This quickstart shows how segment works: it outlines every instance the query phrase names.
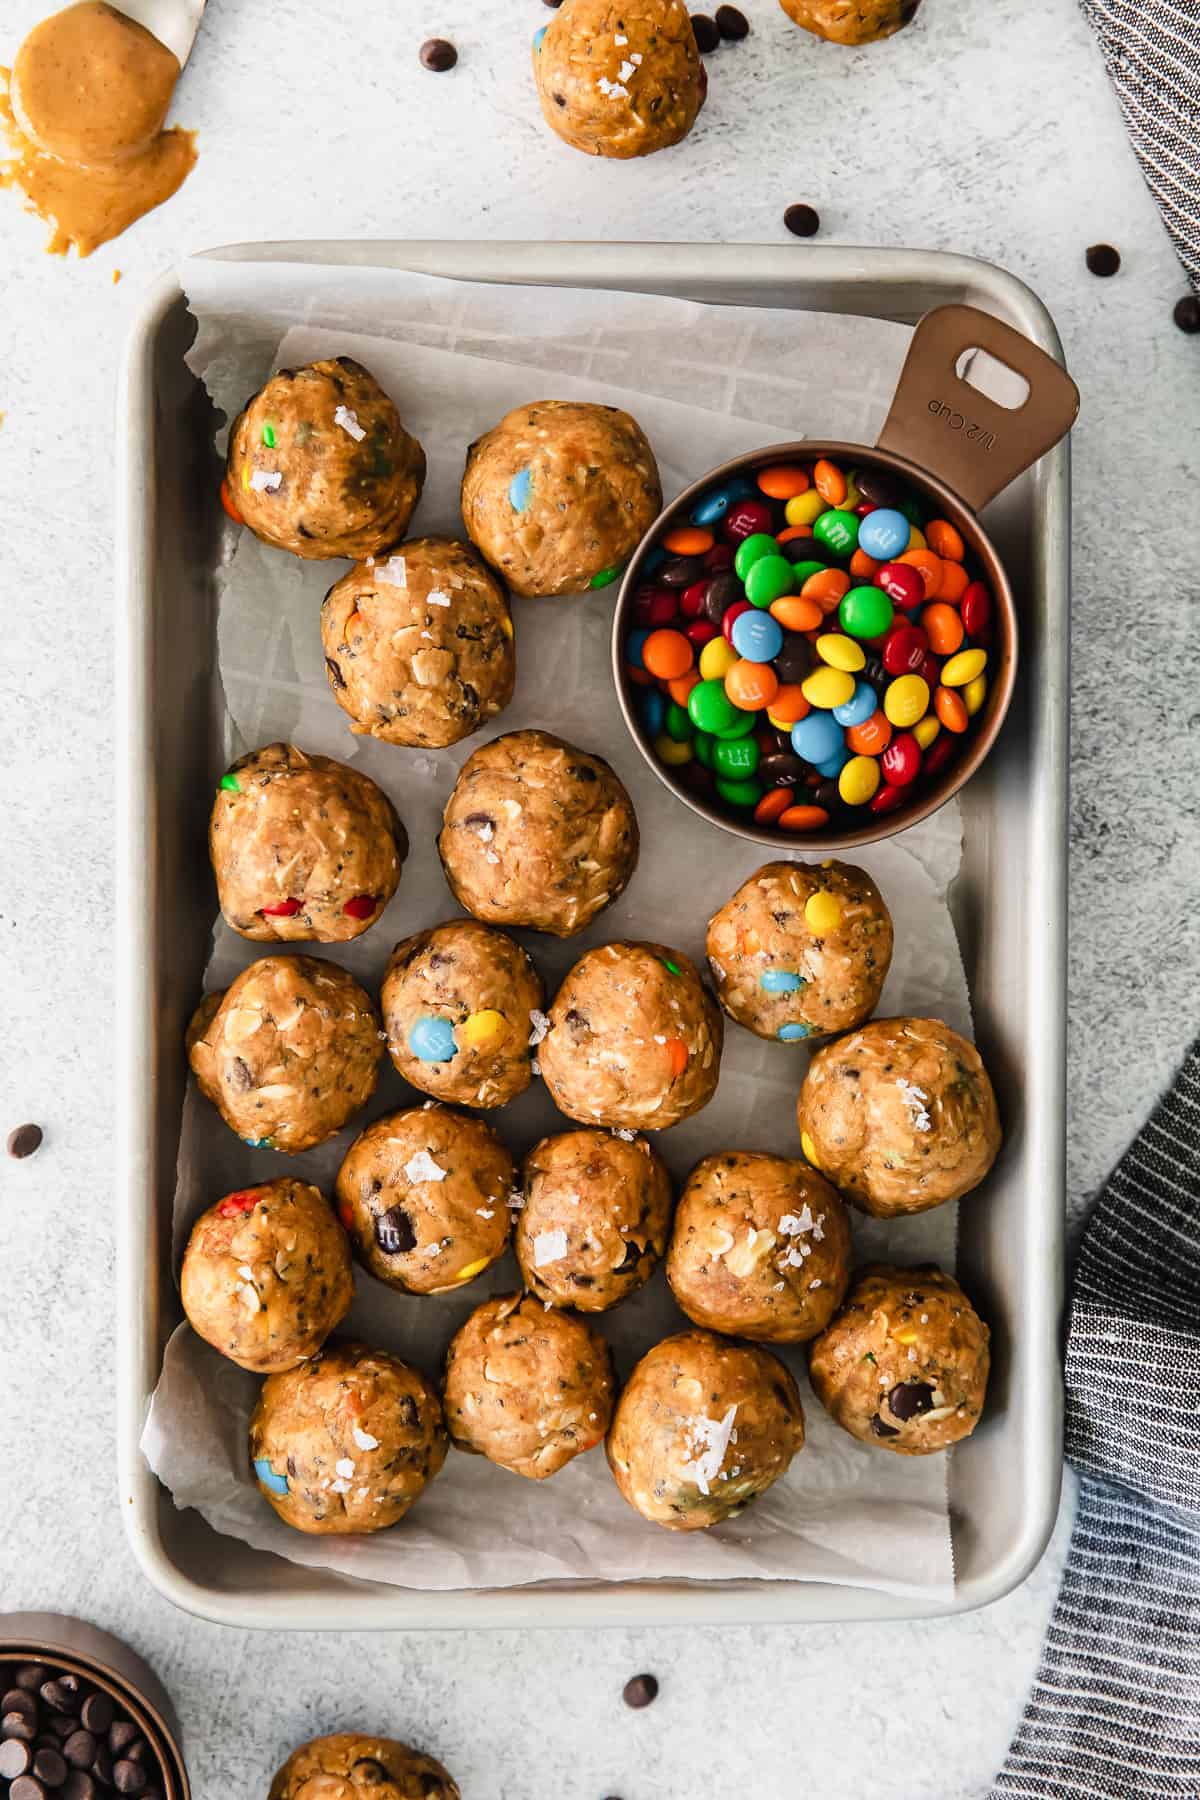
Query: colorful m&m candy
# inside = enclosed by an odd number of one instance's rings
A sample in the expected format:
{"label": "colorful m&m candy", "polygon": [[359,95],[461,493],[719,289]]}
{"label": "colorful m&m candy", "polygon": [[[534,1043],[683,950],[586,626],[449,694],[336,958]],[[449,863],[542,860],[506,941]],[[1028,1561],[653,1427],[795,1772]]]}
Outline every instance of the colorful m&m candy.
{"label": "colorful m&m candy", "polygon": [[953,763],[986,708],[991,677],[993,598],[957,525],[936,515],[919,494],[885,469],[848,468],[821,457],[814,462],[776,463],[707,489],[658,537],[647,578],[635,596],[623,655],[639,718],[656,755],[691,791],[731,813],[797,836],[911,805]]}

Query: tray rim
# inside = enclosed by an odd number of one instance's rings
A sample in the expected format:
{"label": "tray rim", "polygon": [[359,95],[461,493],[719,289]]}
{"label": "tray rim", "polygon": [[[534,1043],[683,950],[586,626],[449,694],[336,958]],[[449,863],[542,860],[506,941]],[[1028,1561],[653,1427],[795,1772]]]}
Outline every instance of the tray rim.
{"label": "tray rim", "polygon": [[[149,626],[157,469],[145,450],[155,437],[154,350],[157,333],[185,296],[178,273],[171,269],[147,289],[131,321],[118,379],[116,467],[116,725],[126,749],[117,790],[117,992],[123,996],[116,1032],[117,1132],[118,1472],[126,1534],[139,1569],[160,1593],[185,1612],[241,1628],[314,1630],[669,1626],[682,1624],[793,1623],[953,1616],[991,1603],[1015,1589],[1037,1565],[1054,1528],[1062,1474],[1062,1396],[1058,1342],[1064,1283],[1068,632],[1049,645],[1039,720],[1054,777],[1040,834],[1042,856],[1028,874],[1044,929],[1031,943],[1031,971],[1046,998],[1047,1022],[1039,1068],[1026,1077],[1041,1099],[1037,1149],[1057,1203],[1036,1211],[1025,1252],[1043,1272],[1032,1313],[1023,1320],[1033,1393],[1021,1446],[1024,1505],[1018,1538],[1004,1557],[980,1575],[958,1580],[952,1598],[939,1602],[814,1581],[632,1582],[438,1592],[344,1581],[327,1594],[222,1589],[194,1579],[170,1559],[159,1508],[171,1503],[138,1450],[146,1400],[156,1381],[160,1271],[144,1255],[153,1237],[154,1074],[149,1023],[155,1014],[149,925],[155,903],[153,842],[146,796],[150,778],[153,675]],[[284,240],[223,246],[201,254],[213,260],[407,269],[459,279],[670,291],[719,279],[737,287],[794,281],[806,291],[797,308],[911,319],[951,291],[997,311],[1061,362],[1060,338],[1046,306],[1020,278],[981,259],[942,252],[806,245],[425,240]],[[1065,602],[1069,599],[1069,450],[1065,440],[1038,465],[1045,530],[1033,537],[1034,579]]]}

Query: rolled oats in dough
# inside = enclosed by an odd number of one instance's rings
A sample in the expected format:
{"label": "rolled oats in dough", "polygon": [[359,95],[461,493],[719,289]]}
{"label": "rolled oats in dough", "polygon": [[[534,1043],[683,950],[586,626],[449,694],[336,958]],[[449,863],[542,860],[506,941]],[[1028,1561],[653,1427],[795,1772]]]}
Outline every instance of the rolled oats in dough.
{"label": "rolled oats in dough", "polygon": [[588,951],[568,972],[549,1011],[550,1028],[539,1050],[540,1069],[552,1100],[567,1117],[589,1124],[640,1130],[664,1130],[705,1107],[717,1088],[723,1037],[722,1016],[692,963],[682,952],[647,942],[616,942]]}
{"label": "rolled oats in dough", "polygon": [[514,632],[505,590],[467,546],[452,539],[428,537],[403,541],[386,554],[361,561],[329,590],[321,608],[321,629],[327,678],[334,697],[349,718],[351,732],[400,745],[440,748],[462,740],[503,710],[512,697],[515,675]]}
{"label": "rolled oats in dough", "polygon": [[675,1531],[709,1528],[738,1513],[781,1477],[804,1444],[804,1419],[799,1393],[791,1373],[772,1353],[755,1346],[735,1343],[706,1331],[692,1330],[665,1339],[641,1357],[620,1397],[607,1443],[608,1462],[623,1498],[646,1520]]}
{"label": "rolled oats in dough", "polygon": [[240,1367],[264,1374],[284,1371],[313,1356],[350,1309],[354,1287],[349,1241],[322,1192],[306,1182],[284,1177],[229,1194],[201,1215],[193,1228],[183,1258],[180,1281],[183,1308],[194,1331]]}
{"label": "rolled oats in dough", "polygon": [[878,1019],[820,1049],[812,1059],[801,1089],[797,1109],[804,1155],[848,1198],[878,1218],[920,1212],[967,1194],[985,1178],[1000,1148],[1001,1132],[992,1084],[975,1047],[939,1020],[907,1018]]}
{"label": "rolled oats in dough", "polygon": [[375,1087],[383,1049],[381,1024],[370,997],[344,969],[329,961],[303,955],[263,956],[238,975],[226,991],[205,996],[188,1031],[188,1058],[201,1090],[236,1134],[254,1147],[263,1145],[292,1155],[332,1138],[369,1099]]}
{"label": "rolled oats in dough", "polygon": [[447,1446],[442,1410],[436,1391],[418,1371],[387,1352],[350,1342],[334,1344],[293,1370],[266,1378],[249,1425],[250,1457],[259,1491],[286,1524],[312,1535],[374,1532],[398,1523],[443,1465]]}
{"label": "rolled oats in dough", "polygon": [[276,373],[247,403],[230,430],[227,455],[227,493],[242,521],[263,541],[306,559],[361,558],[387,550],[403,536],[425,482],[425,455],[419,443],[404,430],[398,409],[369,371],[349,357],[339,357]]}
{"label": "rolled oats in dough", "polygon": [[905,1456],[937,1452],[969,1435],[981,1418],[989,1372],[989,1332],[955,1279],[930,1265],[906,1269],[872,1264],[858,1273],[842,1309],[810,1348],[810,1378],[815,1394],[839,1426],[861,1441]]}
{"label": "rolled oats in dough", "polygon": [[548,1309],[535,1296],[514,1294],[490,1299],[477,1308],[451,1341],[447,1355],[443,1400],[450,1439],[462,1449],[480,1453],[510,1472],[541,1481],[602,1440],[610,1424],[615,1383],[608,1344],[587,1323],[562,1310]]}
{"label": "rolled oats in dough", "polygon": [[513,592],[524,597],[557,596],[610,585],[662,507],[661,481],[652,448],[634,418],[617,408],[591,403],[546,400],[516,408],[469,448],[459,499],[468,535],[487,561],[500,571]]}
{"label": "rolled oats in dough", "polygon": [[832,1187],[803,1162],[755,1152],[723,1151],[704,1158],[690,1173],[678,1203],[666,1265],[667,1278],[679,1307],[697,1324],[728,1335],[791,1344],[808,1340],[824,1328],[842,1301],[850,1276],[851,1238],[846,1208]]}
{"label": "rolled oats in dough", "polygon": [[526,1155],[523,1170],[524,1205],[517,1218],[514,1246],[526,1287],[541,1301],[586,1312],[609,1310],[648,1280],[665,1250],[672,1206],[672,1186],[666,1167],[644,1137],[623,1137],[600,1129],[582,1129],[544,1138]]}
{"label": "rolled oats in dough", "polygon": [[239,935],[258,941],[348,941],[369,930],[395,892],[408,848],[407,835],[389,799],[367,775],[338,762],[277,741],[243,757],[226,772],[216,792],[210,820],[209,847],[223,917]]}
{"label": "rolled oats in dough", "polygon": [[414,1294],[435,1294],[455,1290],[478,1276],[501,1256],[509,1241],[516,1170],[511,1155],[490,1126],[476,1116],[431,1102],[376,1119],[353,1143],[339,1171],[336,1186],[339,1215],[351,1235],[357,1257],[373,1276],[397,1289]]}
{"label": "rolled oats in dough", "polygon": [[438,846],[448,884],[463,908],[486,922],[515,927],[526,927],[564,938],[581,931],[624,890],[636,866],[639,844],[638,824],[630,797],[611,767],[601,758],[540,730],[521,730],[498,737],[474,752],[465,762],[446,805]]}

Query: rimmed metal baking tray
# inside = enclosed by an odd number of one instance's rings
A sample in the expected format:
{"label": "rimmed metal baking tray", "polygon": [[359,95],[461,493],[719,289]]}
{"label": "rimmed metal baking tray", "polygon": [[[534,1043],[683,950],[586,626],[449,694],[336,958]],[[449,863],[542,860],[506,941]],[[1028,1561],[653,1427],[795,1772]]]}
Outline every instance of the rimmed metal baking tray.
{"label": "rimmed metal baking tray", "polygon": [[[1006,1143],[981,1203],[960,1208],[959,1273],[993,1324],[994,1363],[988,1419],[948,1462],[956,1589],[947,1603],[915,1601],[869,1589],[790,1581],[573,1583],[502,1590],[433,1592],[367,1583],[291,1563],[213,1532],[194,1511],[178,1511],[139,1455],[138,1440],[166,1340],[180,1316],[170,1270],[170,1211],[186,1071],[180,1045],[203,970],[211,922],[205,849],[210,773],[222,754],[215,646],[215,572],[220,544],[210,403],[182,360],[194,330],[177,275],[165,275],[144,297],[125,349],[117,418],[117,738],[124,748],[118,803],[118,1452],[123,1516],[138,1563],[154,1585],[179,1607],[233,1626],[316,1630],[763,1623],[930,1616],[970,1610],[1010,1592],[1038,1561],[1052,1529],[1060,1490],[1062,1437],[1059,1332],[1063,1282],[1069,546],[1069,453],[1062,443],[1017,483],[1002,517],[987,519],[1018,591],[1025,671],[1001,743],[963,794],[964,863],[951,897],[972,996],[978,1042],[999,1089]],[[1042,302],[1014,276],[981,261],[933,252],[749,245],[386,242],[235,245],[209,254],[231,263],[283,262],[356,268],[401,268],[463,279],[663,293],[707,302],[841,312],[912,322],[931,307],[958,300],[989,310],[1061,358],[1058,334]]]}

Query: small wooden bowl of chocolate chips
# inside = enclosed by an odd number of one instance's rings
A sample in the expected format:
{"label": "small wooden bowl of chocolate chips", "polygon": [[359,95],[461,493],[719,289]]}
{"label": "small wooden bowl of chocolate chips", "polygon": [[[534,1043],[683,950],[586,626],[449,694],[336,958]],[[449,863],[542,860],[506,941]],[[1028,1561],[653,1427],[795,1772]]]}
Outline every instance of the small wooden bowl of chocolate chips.
{"label": "small wooden bowl of chocolate chips", "polygon": [[46,1613],[0,1615],[0,1796],[5,1800],[109,1800],[109,1796],[128,1796],[135,1800],[191,1800],[171,1701],[149,1667],[122,1642],[77,1619]]}

